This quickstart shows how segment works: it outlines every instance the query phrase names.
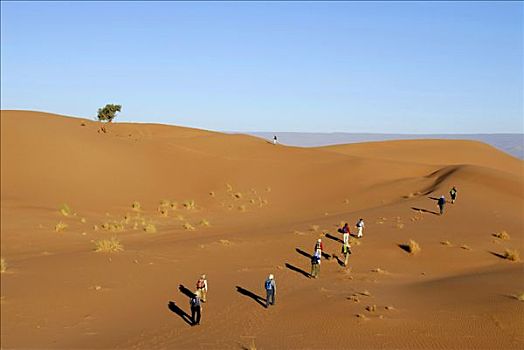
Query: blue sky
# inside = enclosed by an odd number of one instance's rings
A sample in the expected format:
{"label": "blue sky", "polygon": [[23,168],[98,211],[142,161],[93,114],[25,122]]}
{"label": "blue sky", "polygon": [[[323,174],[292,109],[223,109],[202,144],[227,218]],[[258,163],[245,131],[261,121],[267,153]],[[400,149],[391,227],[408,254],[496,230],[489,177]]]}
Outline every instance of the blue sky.
{"label": "blue sky", "polygon": [[119,103],[124,107],[116,121],[153,122],[225,131],[373,132],[392,133],[466,133],[523,132],[523,2],[163,2],[1,2],[1,108],[39,110],[94,119],[98,108],[108,103]]}

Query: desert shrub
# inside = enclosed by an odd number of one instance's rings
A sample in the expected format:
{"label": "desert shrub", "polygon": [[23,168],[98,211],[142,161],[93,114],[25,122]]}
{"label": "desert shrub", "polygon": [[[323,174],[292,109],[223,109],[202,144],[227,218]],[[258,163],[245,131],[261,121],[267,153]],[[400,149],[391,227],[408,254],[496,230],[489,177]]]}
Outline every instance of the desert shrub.
{"label": "desert shrub", "polygon": [[367,306],[366,309],[367,311],[371,312],[375,312],[377,309],[376,305],[369,305],[371,306]]}
{"label": "desert shrub", "polygon": [[230,184],[226,184],[226,188],[227,192],[231,192],[233,189],[233,188]]}
{"label": "desert shrub", "polygon": [[524,301],[524,291],[523,293],[517,294],[515,297],[516,299],[520,301]]}
{"label": "desert shrub", "polygon": [[210,222],[208,220],[204,219],[203,219],[200,221],[200,225],[203,226],[208,227],[210,226]]}
{"label": "desert shrub", "polygon": [[72,211],[69,206],[65,203],[63,203],[60,209],[60,213],[65,216],[68,216],[72,214]]}
{"label": "desert shrub", "polygon": [[241,194],[243,193],[238,192],[233,195],[235,197],[233,198],[240,199],[241,199],[243,195]]}
{"label": "desert shrub", "polygon": [[104,239],[95,241],[95,251],[98,252],[105,252],[110,253],[115,252],[119,252],[124,250],[122,245],[120,241],[115,237],[110,238],[112,239]]}
{"label": "desert shrub", "polygon": [[250,201],[250,204],[255,204],[256,203],[255,199],[250,199],[249,203]]}
{"label": "desert shrub", "polygon": [[61,221],[55,225],[55,231],[57,232],[61,232],[65,230],[68,226],[67,224]]}
{"label": "desert shrub", "polygon": [[149,223],[145,225],[144,228],[143,228],[146,233],[156,233],[157,231],[156,227],[153,223]]}
{"label": "desert shrub", "polygon": [[178,203],[175,201],[171,201],[170,206],[170,207],[172,210],[176,210],[178,207]]}
{"label": "desert shrub", "polygon": [[131,206],[134,211],[139,211],[141,208],[141,206],[139,202],[138,201],[134,201]]}
{"label": "desert shrub", "polygon": [[0,273],[4,273],[7,269],[7,264],[4,258],[0,258]]}
{"label": "desert shrub", "polygon": [[519,252],[516,250],[506,249],[503,255],[505,259],[512,261],[519,261],[520,259]]}
{"label": "desert shrub", "polygon": [[168,209],[165,207],[160,207],[158,208],[158,212],[159,212],[161,216],[166,217],[168,216]]}
{"label": "desert shrub", "polygon": [[123,232],[125,229],[124,225],[122,223],[116,222],[105,222],[107,223],[103,223],[100,227],[103,229],[107,231],[114,232]]}
{"label": "desert shrub", "polygon": [[492,236],[493,236],[500,239],[504,240],[508,240],[510,239],[510,235],[505,231],[503,229],[503,231],[492,234]]}
{"label": "desert shrub", "polygon": [[169,207],[170,205],[170,201],[165,199],[164,199],[160,201],[159,206],[162,207]]}
{"label": "desert shrub", "polygon": [[193,231],[195,230],[195,227],[194,227],[190,224],[186,222],[186,223],[183,224],[183,228],[186,230]]}
{"label": "desert shrub", "polygon": [[418,243],[411,239],[410,239],[408,243],[399,245],[402,249],[413,255],[418,253],[422,250],[421,249]]}
{"label": "desert shrub", "polygon": [[451,244],[451,242],[447,240],[443,241],[441,241],[440,244],[443,245],[450,246]]}

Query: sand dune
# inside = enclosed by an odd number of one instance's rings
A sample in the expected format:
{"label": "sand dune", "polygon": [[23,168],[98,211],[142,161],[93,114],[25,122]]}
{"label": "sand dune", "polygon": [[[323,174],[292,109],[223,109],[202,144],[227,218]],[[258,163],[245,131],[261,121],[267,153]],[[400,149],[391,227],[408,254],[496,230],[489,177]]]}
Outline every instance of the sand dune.
{"label": "sand dune", "polygon": [[[524,162],[479,142],[440,140],[391,141],[313,148],[275,146],[259,138],[162,125],[114,123],[102,134],[97,122],[37,112],[1,111],[1,254],[8,266],[2,276],[2,348],[250,348],[459,348],[523,348],[524,304],[515,297],[524,292],[523,264],[502,258],[506,249],[523,252]],[[202,326],[191,328],[180,314],[189,312],[187,297],[179,291],[179,284],[191,289],[202,271],[210,280],[209,302],[204,305]],[[366,222],[364,237],[353,248],[349,270],[339,266],[341,236],[335,231],[341,222],[353,223],[361,216]],[[317,237],[323,237],[329,259],[322,261],[320,279],[309,279],[309,257]],[[261,306],[264,278],[273,272],[278,282],[277,304],[268,310]],[[435,199],[455,184],[459,190],[457,203],[447,205],[444,216],[438,216]],[[115,236],[121,241],[122,253],[94,253],[95,241]],[[414,256],[398,247],[412,238],[422,249]],[[495,238],[494,233],[505,231],[511,239]],[[154,226],[155,233],[144,230]],[[133,201],[141,204],[133,210]]]}

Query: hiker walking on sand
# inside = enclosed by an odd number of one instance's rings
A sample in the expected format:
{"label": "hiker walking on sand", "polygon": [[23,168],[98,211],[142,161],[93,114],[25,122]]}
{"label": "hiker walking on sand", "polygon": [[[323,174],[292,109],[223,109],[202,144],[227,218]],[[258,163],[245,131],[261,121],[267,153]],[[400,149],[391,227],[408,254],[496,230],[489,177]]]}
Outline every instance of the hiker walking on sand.
{"label": "hiker walking on sand", "polygon": [[196,286],[197,290],[199,293],[202,302],[206,302],[207,292],[208,288],[208,284],[205,273],[204,275],[203,273],[200,278],[196,283]]}
{"label": "hiker walking on sand", "polygon": [[449,193],[450,193],[451,201],[451,202],[453,205],[456,199],[457,193],[458,192],[455,186],[453,186]]}
{"label": "hiker walking on sand", "polygon": [[276,134],[273,138],[273,144],[276,145],[278,143]]}
{"label": "hiker walking on sand", "polygon": [[323,248],[323,244],[320,238],[319,238],[316,243],[315,246],[314,250],[315,254],[317,251],[319,252],[319,256],[321,256],[324,249]]}
{"label": "hiker walking on sand", "polygon": [[275,304],[276,284],[273,274],[270,274],[265,282],[266,296],[266,308],[270,307],[269,306],[269,305],[273,305]]}
{"label": "hiker walking on sand", "polygon": [[347,267],[348,263],[349,254],[351,254],[350,246],[349,243],[344,243],[342,247],[342,253],[344,256],[344,267]]}
{"label": "hiker walking on sand", "polygon": [[440,215],[443,215],[444,210],[444,206],[446,202],[444,195],[440,195],[442,196],[438,199],[438,204],[440,211]]}
{"label": "hiker walking on sand", "polygon": [[344,227],[341,230],[343,234],[343,244],[349,244],[350,230],[348,223],[345,223]]}
{"label": "hiker walking on sand", "polygon": [[199,292],[197,291],[196,290],[193,296],[190,300],[191,314],[192,326],[199,325],[200,325],[201,315],[201,308]]}
{"label": "hiker walking on sand", "polygon": [[319,274],[320,270],[321,256],[321,252],[320,250],[316,250],[311,259],[311,277],[313,278],[317,278]]}
{"label": "hiker walking on sand", "polygon": [[358,222],[357,221],[356,226],[358,230],[357,236],[358,238],[362,238],[363,234],[362,232],[365,225],[364,226],[364,222],[362,218],[360,218]]}

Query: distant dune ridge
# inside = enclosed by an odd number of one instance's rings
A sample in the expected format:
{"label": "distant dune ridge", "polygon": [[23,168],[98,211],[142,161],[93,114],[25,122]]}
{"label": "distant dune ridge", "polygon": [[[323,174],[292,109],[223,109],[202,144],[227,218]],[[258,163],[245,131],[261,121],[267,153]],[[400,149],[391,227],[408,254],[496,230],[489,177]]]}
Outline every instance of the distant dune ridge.
{"label": "distant dune ridge", "polygon": [[[1,318],[2,348],[221,348],[309,348],[408,349],[461,348],[524,349],[523,322],[524,264],[521,260],[524,238],[524,161],[483,142],[472,140],[405,140],[326,145],[305,148],[271,144],[272,134],[253,136],[154,124],[113,123],[107,126],[107,134],[98,132],[100,123],[90,120],[29,111],[1,111]],[[188,299],[199,276],[205,272],[210,286],[200,326],[190,327]],[[347,221],[353,234],[359,217],[366,221],[362,239],[351,238],[352,251],[348,268],[341,266],[341,234],[336,230]],[[311,253],[317,239],[321,237],[325,248],[319,278],[309,279]],[[277,282],[276,305],[264,309],[264,279],[274,273]],[[454,186],[459,189],[456,204],[447,203],[441,216],[435,200]],[[294,143],[278,132],[280,143]],[[415,249],[405,251],[409,241]]]}
{"label": "distant dune ridge", "polygon": [[491,134],[391,134],[369,133],[311,133],[289,132],[248,132],[248,134],[267,139],[272,139],[274,135],[278,135],[279,141],[283,144],[292,146],[307,147],[313,147],[326,146],[339,144],[384,141],[397,140],[428,139],[474,140],[486,143],[518,158],[524,159],[524,134],[517,133]]}

